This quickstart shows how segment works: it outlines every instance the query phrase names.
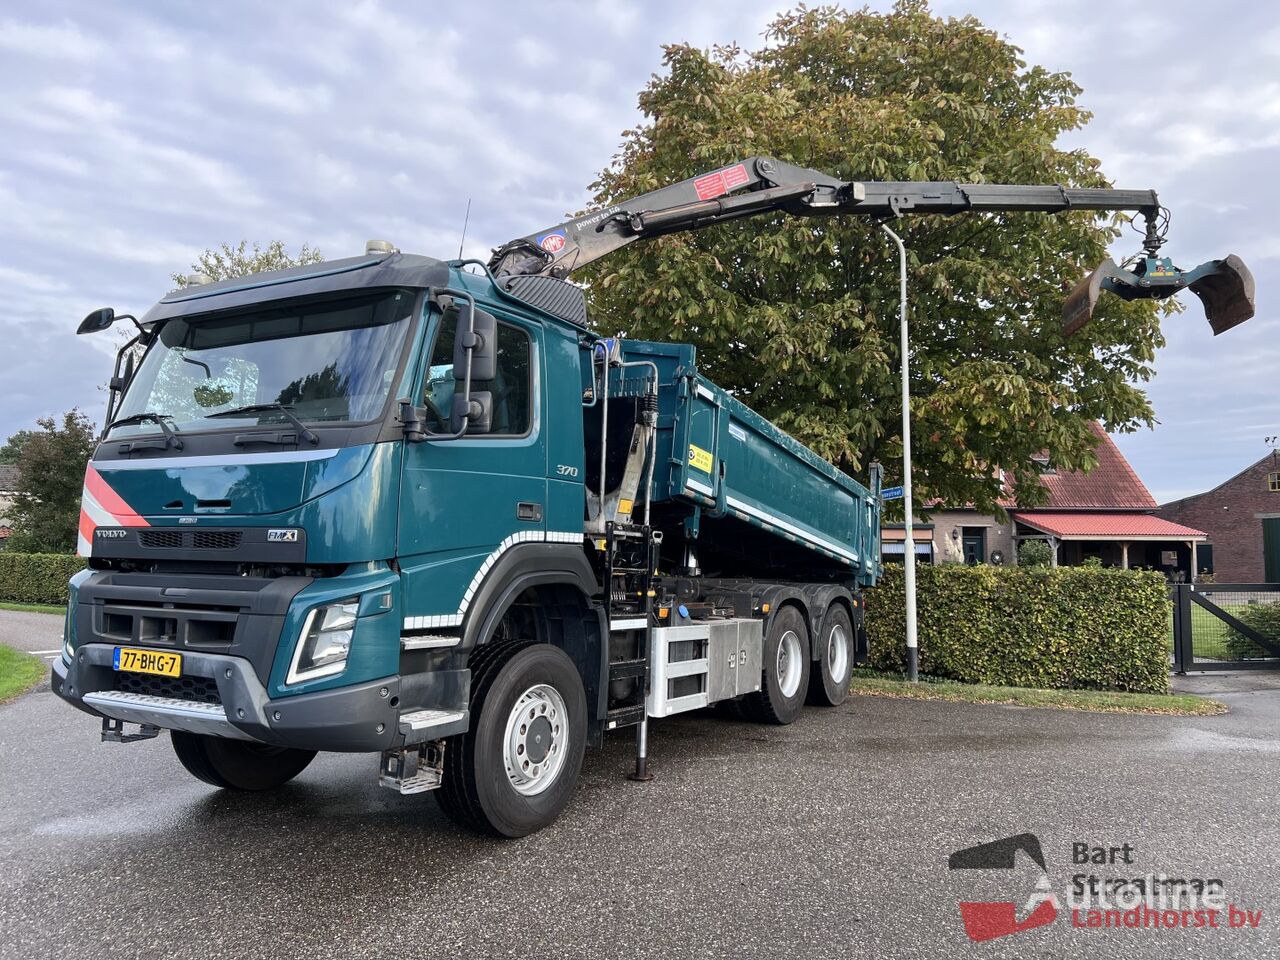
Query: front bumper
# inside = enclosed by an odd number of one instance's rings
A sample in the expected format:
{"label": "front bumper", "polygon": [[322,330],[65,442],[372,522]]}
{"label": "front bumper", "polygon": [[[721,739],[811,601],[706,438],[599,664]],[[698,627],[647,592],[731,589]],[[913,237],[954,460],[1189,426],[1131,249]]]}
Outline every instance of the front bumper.
{"label": "front bumper", "polygon": [[[271,700],[251,663],[243,658],[183,650],[183,676],[214,681],[220,704],[118,690],[112,644],[86,643],[77,648],[71,665],[55,660],[51,680],[53,692],[79,709],[96,716],[190,732],[312,750],[374,753],[402,745],[405,738],[400,728],[400,676],[391,676],[348,686]],[[432,731],[437,736],[453,735],[452,723]],[[465,730],[467,721],[463,715],[460,729]]]}

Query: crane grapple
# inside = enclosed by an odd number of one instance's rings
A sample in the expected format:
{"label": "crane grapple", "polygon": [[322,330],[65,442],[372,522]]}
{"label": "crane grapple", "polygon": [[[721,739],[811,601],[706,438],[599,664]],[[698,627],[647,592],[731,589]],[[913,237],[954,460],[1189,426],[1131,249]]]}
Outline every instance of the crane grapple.
{"label": "crane grapple", "polygon": [[1188,271],[1180,270],[1166,257],[1148,256],[1139,261],[1132,270],[1124,269],[1108,257],[1075,287],[1064,302],[1063,313],[1064,332],[1068,335],[1074,334],[1092,319],[1101,292],[1108,291],[1127,301],[1141,299],[1165,299],[1187,288],[1198,296],[1204,305],[1206,315],[1215,336],[1251,318],[1255,311],[1255,287],[1252,273],[1238,256],[1232,254],[1222,259],[1208,261]]}

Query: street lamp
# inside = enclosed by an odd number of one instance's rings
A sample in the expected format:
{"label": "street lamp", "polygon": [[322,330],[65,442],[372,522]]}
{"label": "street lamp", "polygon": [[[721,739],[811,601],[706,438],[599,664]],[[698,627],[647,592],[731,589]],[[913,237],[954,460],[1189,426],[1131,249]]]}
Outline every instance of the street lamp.
{"label": "street lamp", "polygon": [[902,410],[904,527],[905,531],[904,555],[906,618],[907,673],[909,682],[918,681],[918,648],[915,567],[915,551],[913,533],[913,505],[910,416],[907,278],[907,262],[905,246],[901,238],[887,224],[881,223],[880,228],[896,243],[899,253],[900,277],[900,331]]}

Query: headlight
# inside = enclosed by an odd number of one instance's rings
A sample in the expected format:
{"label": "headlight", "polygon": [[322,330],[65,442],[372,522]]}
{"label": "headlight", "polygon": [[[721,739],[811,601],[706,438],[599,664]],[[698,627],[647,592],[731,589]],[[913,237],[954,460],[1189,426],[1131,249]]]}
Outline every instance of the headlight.
{"label": "headlight", "polygon": [[65,662],[69,664],[74,660],[74,652],[69,640],[69,633],[65,631],[62,646],[62,656]]}
{"label": "headlight", "polygon": [[341,672],[345,667],[356,622],[359,601],[357,597],[316,608],[309,613],[302,630],[302,636],[295,649],[294,657],[286,680],[287,684],[333,675]]}

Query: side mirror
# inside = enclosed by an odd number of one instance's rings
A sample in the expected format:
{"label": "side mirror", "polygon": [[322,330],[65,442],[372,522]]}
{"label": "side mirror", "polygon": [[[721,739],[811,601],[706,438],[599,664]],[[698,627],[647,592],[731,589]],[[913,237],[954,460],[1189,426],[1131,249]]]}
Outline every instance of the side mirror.
{"label": "side mirror", "polygon": [[116,318],[113,308],[105,307],[90,312],[82,321],[76,331],[77,335],[99,332],[108,328],[113,324]]}
{"label": "side mirror", "polygon": [[488,434],[492,428],[492,394],[487,391],[473,391],[469,398],[455,394],[451,419],[451,426],[455,433],[460,433],[466,423],[466,434]]}
{"label": "side mirror", "polygon": [[[458,310],[454,347],[453,370],[455,379],[460,383],[465,381],[467,370],[467,357],[470,352],[471,382],[493,380],[496,375],[497,343],[497,321],[493,315],[481,310],[470,308]],[[470,318],[474,314],[474,325]]]}

